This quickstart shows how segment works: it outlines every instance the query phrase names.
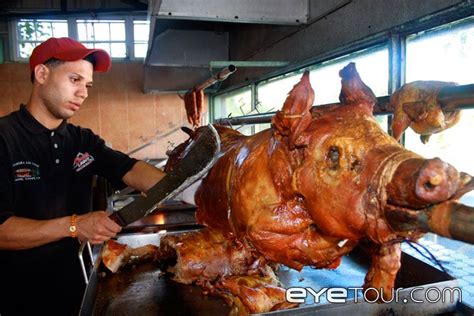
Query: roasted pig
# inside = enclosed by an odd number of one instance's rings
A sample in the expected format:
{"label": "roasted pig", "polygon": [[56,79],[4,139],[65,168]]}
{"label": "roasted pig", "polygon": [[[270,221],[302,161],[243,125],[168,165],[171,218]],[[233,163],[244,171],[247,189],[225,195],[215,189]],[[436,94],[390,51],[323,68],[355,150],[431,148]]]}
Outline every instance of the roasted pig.
{"label": "roasted pig", "polygon": [[[457,171],[454,167],[439,159],[426,159],[405,149],[379,126],[372,114],[376,99],[372,91],[361,80],[354,64],[350,63],[340,73],[342,86],[339,105],[310,112],[314,97],[307,72],[292,90],[282,108],[273,118],[271,128],[251,136],[245,136],[229,128],[216,126],[221,138],[222,155],[204,179],[195,194],[198,222],[206,226],[203,231],[165,238],[161,244],[162,254],[177,258],[175,265],[169,269],[179,282],[200,284],[211,292],[221,295],[242,313],[257,311],[261,312],[290,307],[279,299],[268,298],[268,293],[278,293],[268,269],[280,263],[299,271],[305,266],[332,269],[337,268],[343,256],[360,244],[367,250],[372,260],[363,287],[377,289],[368,293],[391,300],[395,279],[400,266],[401,241],[416,240],[424,233],[430,231],[448,237],[474,243],[474,210],[457,202],[458,198],[474,188],[474,182],[469,175]],[[171,170],[196,132],[190,131],[191,138],[171,153],[167,170]]]}
{"label": "roasted pig", "polygon": [[474,242],[472,220],[461,223],[460,218],[473,217],[472,209],[455,201],[474,186],[472,178],[439,159],[426,159],[405,149],[379,126],[372,114],[376,99],[372,91],[362,82],[353,62],[340,71],[342,86],[339,106],[314,111],[314,116],[309,115],[314,96],[307,72],[290,93],[281,110],[273,117],[272,128],[250,136],[244,136],[226,127],[218,127],[224,153],[204,179],[195,196],[198,208],[197,217],[199,222],[228,236],[234,236],[251,244],[267,261],[279,263],[298,270],[307,265],[319,268],[337,268],[342,257],[362,241],[371,254],[373,261],[363,286],[377,288],[387,300],[391,297],[396,275],[400,267],[400,243],[405,240],[417,240],[424,232],[431,231],[448,237]]}
{"label": "roasted pig", "polygon": [[442,131],[455,125],[460,119],[460,111],[454,111],[450,112],[444,111],[441,105],[438,101],[438,94],[442,88],[457,85],[452,82],[430,81],[416,81],[404,85],[391,96],[390,101],[390,107],[394,114],[392,126],[393,135],[395,139],[399,140],[403,132],[410,126],[417,134],[420,134],[420,138],[423,143],[427,143],[431,135]]}

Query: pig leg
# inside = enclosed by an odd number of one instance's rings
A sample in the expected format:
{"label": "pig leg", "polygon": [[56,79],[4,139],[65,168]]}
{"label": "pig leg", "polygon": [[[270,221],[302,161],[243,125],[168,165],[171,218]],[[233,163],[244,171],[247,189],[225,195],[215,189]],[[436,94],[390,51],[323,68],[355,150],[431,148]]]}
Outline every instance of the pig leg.
{"label": "pig leg", "polygon": [[[401,250],[400,243],[395,244],[376,246],[378,248],[373,248],[372,257],[372,262],[368,272],[365,278],[364,289],[373,288],[379,292],[379,299],[382,298],[386,301],[390,301],[392,297],[395,280],[398,271],[399,271],[401,264],[400,260],[401,258]],[[366,291],[366,297],[374,301],[377,297],[377,293],[373,290]]]}

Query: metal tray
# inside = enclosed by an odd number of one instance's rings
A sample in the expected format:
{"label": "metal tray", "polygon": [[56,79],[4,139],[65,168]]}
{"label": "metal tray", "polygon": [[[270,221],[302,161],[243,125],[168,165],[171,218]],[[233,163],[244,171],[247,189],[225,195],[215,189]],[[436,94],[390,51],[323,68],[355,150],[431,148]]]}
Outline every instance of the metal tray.
{"label": "metal tray", "polygon": [[121,234],[136,233],[144,233],[148,232],[152,233],[160,230],[179,229],[196,227],[197,226],[195,214],[196,208],[192,206],[179,204],[173,205],[166,205],[166,208],[158,208],[150,214],[135,222],[123,228]]}
{"label": "metal tray", "polygon": [[[168,276],[163,277],[161,272],[153,263],[145,263],[129,267],[118,273],[101,275],[99,257],[95,262],[84,297],[79,315],[204,315],[227,315],[231,310],[220,297],[204,296],[199,286],[180,284],[170,280]],[[409,299],[409,292],[417,287],[415,299],[423,298],[429,288],[443,289],[449,287],[457,287],[457,281],[448,275],[417,259],[404,253],[402,257],[402,267],[397,277],[396,286],[404,288],[400,293],[400,302],[382,304],[363,302],[361,296],[354,297],[353,291],[349,291],[349,301],[343,304],[330,304],[324,296],[319,303],[315,304],[313,299],[308,298],[305,303],[294,309],[264,313],[268,315],[348,315],[429,315],[452,312],[456,310],[457,296],[453,301],[447,300],[443,302],[431,303],[426,300],[422,303],[415,303]],[[322,270],[306,267],[300,272],[283,267],[277,273],[284,287],[307,287],[317,291],[324,287],[352,288],[361,286],[371,260],[361,251],[354,251],[344,257],[339,269],[333,270]],[[178,234],[184,231],[168,231],[157,233],[124,234],[117,237],[118,241],[134,247],[150,244],[159,245],[160,238],[165,234]],[[404,298],[409,300],[403,304]]]}

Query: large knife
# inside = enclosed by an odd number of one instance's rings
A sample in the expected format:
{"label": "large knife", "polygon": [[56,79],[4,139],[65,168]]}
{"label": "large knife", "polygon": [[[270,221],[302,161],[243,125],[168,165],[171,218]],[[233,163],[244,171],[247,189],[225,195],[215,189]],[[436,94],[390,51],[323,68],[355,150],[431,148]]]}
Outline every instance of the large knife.
{"label": "large knife", "polygon": [[146,192],[144,196],[140,196],[132,202],[111,215],[110,218],[123,227],[145,216],[151,212],[159,205],[165,201],[175,196],[195,182],[207,173],[217,159],[220,148],[220,139],[218,133],[212,125],[210,125],[199,128],[197,136],[191,143],[187,150],[187,152],[181,161],[177,163],[173,170],[168,173],[148,191]]}

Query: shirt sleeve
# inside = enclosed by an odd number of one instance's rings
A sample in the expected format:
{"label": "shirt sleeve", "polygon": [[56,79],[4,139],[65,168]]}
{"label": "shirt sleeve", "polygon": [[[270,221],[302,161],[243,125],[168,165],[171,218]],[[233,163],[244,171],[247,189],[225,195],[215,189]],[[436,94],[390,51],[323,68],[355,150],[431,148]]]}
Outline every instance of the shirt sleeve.
{"label": "shirt sleeve", "polygon": [[14,215],[13,208],[13,179],[11,163],[9,157],[5,144],[1,138],[0,141],[0,224],[2,224],[10,217]]}
{"label": "shirt sleeve", "polygon": [[96,164],[95,169],[97,174],[105,178],[112,183],[114,187],[119,188],[124,186],[122,179],[125,174],[133,167],[138,160],[130,157],[123,153],[106,146],[105,141],[90,130],[85,130],[90,134],[88,139],[90,139],[91,153],[94,158]]}

